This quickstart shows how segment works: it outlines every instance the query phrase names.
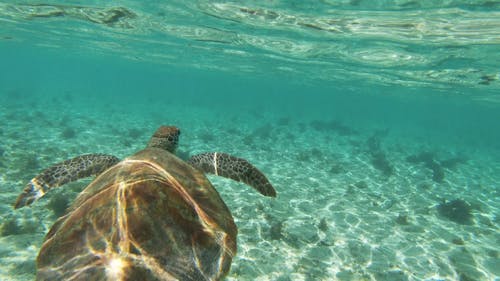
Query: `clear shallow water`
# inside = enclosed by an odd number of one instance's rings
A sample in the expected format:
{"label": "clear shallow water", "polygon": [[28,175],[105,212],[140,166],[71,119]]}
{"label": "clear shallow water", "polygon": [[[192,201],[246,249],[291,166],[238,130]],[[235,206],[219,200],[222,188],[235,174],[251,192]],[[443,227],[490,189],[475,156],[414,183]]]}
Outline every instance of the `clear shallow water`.
{"label": "clear shallow water", "polygon": [[[0,259],[1,280],[33,280],[34,261],[43,238],[56,217],[55,198],[73,198],[89,181],[76,182],[29,208],[13,211],[11,205],[26,182],[43,168],[58,161],[84,153],[101,152],[124,157],[142,148],[158,124],[177,124],[183,131],[180,149],[191,154],[218,149],[249,159],[266,173],[279,192],[275,201],[260,197],[245,186],[222,179],[211,178],[231,210],[239,228],[239,248],[228,280],[494,280],[499,278],[499,203],[500,161],[499,98],[500,3],[493,1],[446,1],[442,3],[401,1],[324,1],[311,5],[302,1],[146,2],[115,1],[105,8],[99,1],[61,6],[55,0],[26,6],[11,1],[0,3],[0,122],[0,209],[2,229]],[[471,219],[461,223],[442,215],[440,203],[463,199],[470,207]],[[16,228],[6,228],[6,222],[15,222]],[[439,163],[441,170],[433,168],[432,161]]]}

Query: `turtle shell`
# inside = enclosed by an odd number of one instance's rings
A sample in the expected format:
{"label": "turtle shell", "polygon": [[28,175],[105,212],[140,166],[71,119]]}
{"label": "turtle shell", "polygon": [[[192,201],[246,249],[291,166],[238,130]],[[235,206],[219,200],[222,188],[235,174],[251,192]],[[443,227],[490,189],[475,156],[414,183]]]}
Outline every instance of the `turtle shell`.
{"label": "turtle shell", "polygon": [[101,174],[83,190],[69,209],[67,214],[56,222],[47,235],[37,258],[37,280],[218,280],[224,277],[230,269],[231,261],[236,252],[237,229],[229,210],[205,175],[165,150],[154,148],[147,148],[124,160]]}

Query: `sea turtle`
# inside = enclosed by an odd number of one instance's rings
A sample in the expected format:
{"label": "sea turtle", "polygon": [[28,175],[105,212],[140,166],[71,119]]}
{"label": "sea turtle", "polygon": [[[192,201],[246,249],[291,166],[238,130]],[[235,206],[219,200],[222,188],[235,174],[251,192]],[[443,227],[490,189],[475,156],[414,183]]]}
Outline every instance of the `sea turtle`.
{"label": "sea turtle", "polygon": [[84,177],[97,176],[78,196],[68,209],[66,214],[58,219],[49,231],[37,257],[37,280],[220,280],[228,273],[232,259],[236,252],[237,228],[229,209],[203,173],[210,173],[246,183],[265,196],[275,197],[277,193],[264,174],[247,161],[224,153],[214,152],[195,155],[185,162],[174,155],[180,133],[179,129],[173,126],[161,126],[155,131],[146,148],[121,161],[115,156],[103,154],[91,154],[79,156],[50,167],[31,180],[19,196],[14,207],[18,208],[29,205],[53,188]]}

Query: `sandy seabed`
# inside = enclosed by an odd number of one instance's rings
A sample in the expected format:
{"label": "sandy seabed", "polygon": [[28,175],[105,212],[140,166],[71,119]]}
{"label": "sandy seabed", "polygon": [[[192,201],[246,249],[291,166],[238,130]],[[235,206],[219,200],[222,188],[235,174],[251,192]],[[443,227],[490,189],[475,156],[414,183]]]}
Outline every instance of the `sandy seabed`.
{"label": "sandy seabed", "polygon": [[118,106],[77,112],[69,106],[64,111],[28,105],[1,107],[0,152],[0,280],[32,280],[36,271],[35,260],[45,234],[56,219],[64,210],[60,206],[69,203],[91,179],[81,180],[55,190],[31,207],[13,211],[12,204],[28,180],[53,163],[82,154],[96,152],[125,157],[144,147],[151,133],[161,124],[177,124],[182,131],[179,153],[192,154],[208,151],[223,151],[249,160],[266,174],[279,193],[276,199],[265,198],[243,184],[213,176],[209,177],[229,207],[239,228],[238,251],[227,280],[457,280],[500,280],[500,234],[498,227],[500,220],[500,153],[476,149],[418,140],[389,130],[358,128],[330,120],[295,120],[291,117],[252,112],[233,114],[216,114],[206,109],[174,106],[158,109],[137,108],[149,114],[124,113]]}

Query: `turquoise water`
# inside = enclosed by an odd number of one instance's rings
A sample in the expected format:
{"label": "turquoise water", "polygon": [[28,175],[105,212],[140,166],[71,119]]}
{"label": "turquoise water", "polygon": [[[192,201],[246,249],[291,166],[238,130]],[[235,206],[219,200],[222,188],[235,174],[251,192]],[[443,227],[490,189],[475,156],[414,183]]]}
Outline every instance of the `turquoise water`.
{"label": "turquoise water", "polygon": [[182,129],[180,152],[194,154],[206,151],[223,151],[248,159],[266,174],[279,193],[276,199],[264,198],[243,184],[209,175],[232,213],[239,230],[238,251],[226,280],[500,280],[500,126],[500,1],[329,1],[180,1],[29,1],[0,1],[0,280],[33,280],[36,271],[35,258],[49,228],[62,213],[57,202],[70,202],[91,180],[81,180],[58,189],[30,207],[13,211],[12,205],[27,181],[51,164],[85,153],[107,153],[123,158],[144,147],[153,131],[161,124],[174,124]]}

